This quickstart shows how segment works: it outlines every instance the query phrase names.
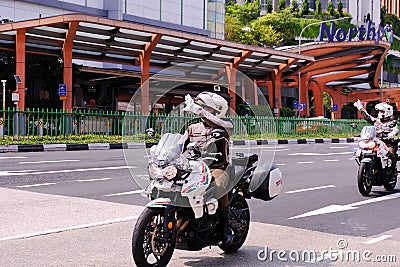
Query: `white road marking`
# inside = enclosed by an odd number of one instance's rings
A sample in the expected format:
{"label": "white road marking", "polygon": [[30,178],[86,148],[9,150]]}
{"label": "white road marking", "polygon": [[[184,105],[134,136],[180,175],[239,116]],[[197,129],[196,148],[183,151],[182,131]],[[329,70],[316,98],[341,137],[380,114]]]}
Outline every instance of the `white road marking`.
{"label": "white road marking", "polygon": [[313,161],[309,161],[305,162],[297,162],[300,164],[312,164],[316,162]]}
{"label": "white road marking", "polygon": [[325,153],[313,153],[309,152],[299,153],[295,153],[289,154],[287,155],[294,156],[319,156],[336,155],[341,155],[350,154],[354,154],[354,152],[349,152],[349,151],[347,152],[341,152]]}
{"label": "white road marking", "polygon": [[75,181],[82,182],[88,182],[101,181],[110,180],[113,178],[99,178],[95,179],[91,179],[81,180],[77,180]]}
{"label": "white road marking", "polygon": [[13,156],[11,157],[0,157],[0,159],[24,159],[28,157],[18,156]]}
{"label": "white road marking", "polygon": [[49,230],[19,235],[4,237],[0,238],[0,241],[4,241],[11,240],[29,238],[37,236],[45,235],[63,232],[80,229],[106,225],[110,224],[117,223],[134,220],[138,219],[139,215],[135,215],[137,216],[134,216],[122,218],[111,220],[97,222],[67,227],[54,229]]}
{"label": "white road marking", "polygon": [[292,149],[284,148],[277,148],[273,147],[257,146],[250,146],[248,147],[230,147],[231,150],[247,150],[262,149],[262,151],[268,151],[275,152],[275,151],[279,152],[284,151],[288,151]]}
{"label": "white road marking", "polygon": [[334,185],[325,185],[327,186],[323,186],[308,188],[303,189],[288,191],[284,193],[290,194],[293,193],[303,192],[316,190],[328,188],[333,188],[336,186]]}
{"label": "white road marking", "polygon": [[36,187],[43,186],[54,185],[57,183],[43,183],[39,184],[33,184],[29,185],[17,186],[19,188],[25,188]]}
{"label": "white road marking", "polygon": [[290,221],[290,219],[294,219],[312,216],[326,214],[331,213],[356,209],[361,205],[369,204],[389,200],[400,198],[400,193],[397,193],[393,194],[380,197],[378,197],[366,200],[345,205],[330,205],[319,209],[295,216],[288,218]]}
{"label": "white road marking", "polygon": [[340,160],[337,159],[328,159],[323,161],[327,162],[336,162]]}
{"label": "white road marking", "polygon": [[103,195],[107,197],[112,196],[118,196],[127,195],[138,194],[142,192],[144,190],[137,190],[133,191],[130,191],[119,193],[105,195]]}
{"label": "white road marking", "polygon": [[287,151],[291,149],[278,149],[270,150],[264,149],[262,151],[274,152],[278,152]]}
{"label": "white road marking", "polygon": [[332,149],[349,149],[349,147],[347,146],[332,146],[328,148]]}
{"label": "white road marking", "polygon": [[31,172],[31,170],[13,171],[0,171],[0,176],[16,176],[29,175],[44,174],[65,173],[76,172],[97,171],[112,170],[121,169],[138,168],[134,166],[117,166],[115,167],[102,167],[96,168],[76,169],[63,170],[45,171],[35,171]]}
{"label": "white road marking", "polygon": [[54,163],[69,162],[77,162],[81,160],[55,160],[53,161],[41,161],[25,162],[20,162],[17,164],[34,164],[49,163]]}
{"label": "white road marking", "polygon": [[382,236],[375,238],[372,239],[368,241],[367,241],[361,243],[367,244],[371,244],[376,243],[380,241],[384,240],[393,236],[394,235],[382,235]]}
{"label": "white road marking", "polygon": [[287,164],[282,163],[278,163],[275,165],[280,166],[285,166]]}

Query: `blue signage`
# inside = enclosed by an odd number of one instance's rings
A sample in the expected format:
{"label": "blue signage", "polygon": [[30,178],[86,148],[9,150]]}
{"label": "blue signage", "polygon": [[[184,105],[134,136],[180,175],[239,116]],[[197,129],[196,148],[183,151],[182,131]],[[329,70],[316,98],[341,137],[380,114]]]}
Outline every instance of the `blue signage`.
{"label": "blue signage", "polygon": [[392,42],[392,36],[393,34],[391,26],[387,25],[384,28],[378,24],[377,28],[374,27],[371,21],[368,21],[366,29],[363,24],[357,28],[349,28],[348,32],[346,32],[346,29],[342,28],[335,29],[336,27],[335,23],[332,22],[329,29],[327,25],[324,21],[320,26],[319,41],[323,41],[325,34],[329,42],[333,42],[338,41],[336,42],[352,41],[356,36],[359,41],[370,40],[375,40],[378,45],[380,40],[382,40],[384,36],[388,42]]}
{"label": "blue signage", "polygon": [[293,104],[293,110],[297,110],[298,108],[298,103],[299,105],[298,101],[294,101]]}
{"label": "blue signage", "polygon": [[338,110],[338,104],[333,104],[332,110],[330,111],[334,112],[337,112]]}
{"label": "blue signage", "polygon": [[66,84],[59,84],[58,92],[59,96],[67,96],[67,88]]}
{"label": "blue signage", "polygon": [[301,102],[299,103],[298,101],[294,101],[293,104],[293,110],[302,110],[306,108],[307,106],[306,102]]}

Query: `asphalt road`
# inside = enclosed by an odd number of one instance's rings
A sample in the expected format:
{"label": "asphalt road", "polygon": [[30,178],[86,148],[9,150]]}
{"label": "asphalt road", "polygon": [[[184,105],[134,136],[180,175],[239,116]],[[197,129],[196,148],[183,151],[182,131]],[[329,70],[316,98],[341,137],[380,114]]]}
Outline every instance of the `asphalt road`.
{"label": "asphalt road", "polygon": [[[2,224],[0,231],[0,266],[133,266],[130,245],[131,232],[136,219],[147,200],[140,195],[141,185],[146,184],[146,151],[139,149],[123,150],[0,154],[0,220]],[[316,265],[359,266],[361,262],[373,266],[398,266],[400,261],[400,229],[399,225],[400,185],[390,194],[380,187],[374,187],[370,198],[362,197],[358,192],[356,182],[357,165],[352,158],[354,143],[320,144],[263,146],[252,147],[250,151],[262,154],[261,161],[265,163],[275,155],[274,161],[281,169],[284,179],[284,189],[281,195],[269,202],[253,199],[249,201],[252,223],[249,236],[243,248],[236,254],[224,255],[219,248],[205,249],[199,252],[176,251],[171,262],[171,266],[293,266]],[[372,251],[370,257],[355,259],[338,259],[322,252],[329,249],[343,256],[350,250],[359,252]],[[319,260],[302,260],[287,256],[312,250],[323,256]],[[244,147],[234,147],[232,153],[243,151]],[[287,253],[283,256],[277,255],[280,250]],[[257,256],[270,256],[264,259]]]}

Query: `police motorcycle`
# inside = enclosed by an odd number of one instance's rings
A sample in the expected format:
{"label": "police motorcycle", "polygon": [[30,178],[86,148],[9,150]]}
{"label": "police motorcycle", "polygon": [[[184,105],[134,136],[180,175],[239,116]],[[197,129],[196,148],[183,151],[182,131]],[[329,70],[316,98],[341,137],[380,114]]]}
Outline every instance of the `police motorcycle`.
{"label": "police motorcycle", "polygon": [[[354,155],[355,160],[359,166],[358,170],[357,179],[359,192],[364,196],[368,196],[371,192],[372,186],[382,186],[389,191],[393,191],[397,182],[397,159],[390,156],[388,147],[383,141],[376,137],[376,128],[373,126],[364,126],[361,131],[358,144],[359,148]],[[398,140],[394,140],[393,143],[397,151]],[[357,128],[357,124],[352,124],[352,128]],[[383,139],[388,138],[384,136]]]}
{"label": "police motorcycle", "polygon": [[[175,249],[197,251],[208,246],[218,246],[226,253],[233,253],[240,249],[246,239],[249,230],[250,220],[250,212],[246,199],[255,198],[263,200],[271,200],[280,193],[282,186],[282,175],[278,167],[258,165],[258,154],[245,155],[241,153],[231,158],[232,163],[226,170],[234,184],[227,187],[230,204],[230,225],[234,234],[233,242],[229,245],[224,245],[220,242],[222,234],[222,228],[217,215],[218,201],[213,193],[213,185],[207,161],[216,160],[215,156],[219,153],[204,152],[200,150],[201,143],[190,143],[184,153],[177,144],[182,134],[165,133],[157,145],[151,147],[148,168],[150,183],[144,191],[142,195],[149,197],[150,201],[140,215],[134,228],[132,239],[132,251],[134,260],[137,266],[166,266],[170,260]],[[213,130],[209,139],[202,142],[216,141],[226,137],[226,131],[219,129]],[[146,133],[154,139],[154,131],[150,128]]]}

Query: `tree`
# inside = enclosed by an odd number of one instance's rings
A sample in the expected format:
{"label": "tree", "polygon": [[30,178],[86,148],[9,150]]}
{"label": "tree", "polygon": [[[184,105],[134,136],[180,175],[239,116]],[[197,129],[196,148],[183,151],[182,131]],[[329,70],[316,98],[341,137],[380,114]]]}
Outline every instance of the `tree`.
{"label": "tree", "polygon": [[281,11],[283,12],[268,14],[258,19],[262,24],[271,25],[276,32],[279,33],[282,39],[282,44],[286,45],[295,44],[294,37],[299,35],[301,29],[298,23],[289,9],[285,9]]}
{"label": "tree", "polygon": [[278,12],[280,12],[286,8],[286,1],[284,0],[279,0],[278,7]]}
{"label": "tree", "polygon": [[333,4],[331,0],[329,0],[327,4],[327,12],[332,16],[336,15],[335,14],[335,9]]}
{"label": "tree", "polygon": [[240,39],[241,41],[242,29],[244,26],[237,17],[234,17],[230,15],[226,14],[225,19],[225,39],[228,40],[239,42]]}
{"label": "tree", "polygon": [[296,113],[290,108],[288,107],[282,107],[280,110],[280,117],[294,117]]}
{"label": "tree", "polygon": [[297,0],[293,0],[292,3],[290,10],[293,14],[298,14],[299,12],[298,4]]}
{"label": "tree", "polygon": [[225,2],[225,6],[234,5],[236,3],[235,0],[226,0]]}
{"label": "tree", "polygon": [[260,15],[260,1],[257,1],[251,2],[247,0],[244,4],[242,8],[243,12],[243,16],[245,24],[246,26],[251,21],[257,19]]}
{"label": "tree", "polygon": [[267,2],[267,6],[266,9],[267,13],[272,13],[273,9],[272,2],[272,0],[268,0]]}
{"label": "tree", "polygon": [[256,45],[261,46],[268,46],[270,47],[279,45],[279,43],[283,40],[280,33],[277,32],[271,25],[267,25],[259,22],[261,21],[259,20],[255,20],[251,25],[253,30],[247,33],[249,33],[248,37],[250,37],[249,41],[248,39],[248,44]]}
{"label": "tree", "polygon": [[303,0],[303,2],[301,10],[301,16],[308,15],[309,13],[310,4],[309,0]]}
{"label": "tree", "polygon": [[237,17],[233,17],[230,15],[225,15],[225,39],[228,40],[248,44],[262,46],[276,46],[283,40],[280,33],[279,33],[270,25],[266,23],[263,23],[263,20],[259,19],[254,20],[250,22],[247,28],[249,30],[243,30],[245,26]]}
{"label": "tree", "polygon": [[340,0],[338,3],[338,12],[341,17],[343,16],[343,5],[342,0]]}
{"label": "tree", "polygon": [[387,11],[387,10],[386,6],[382,6],[384,7],[381,7],[380,12],[381,24],[383,27],[386,23],[386,19],[385,19]]}
{"label": "tree", "polygon": [[323,92],[323,103],[324,107],[328,110],[330,110],[331,106],[332,97],[331,96],[328,92]]}
{"label": "tree", "polygon": [[318,18],[320,18],[322,14],[322,11],[321,0],[316,0],[316,4],[315,2],[316,7],[315,12],[315,16]]}
{"label": "tree", "polygon": [[246,1],[243,6],[240,5],[236,3],[232,5],[228,5],[226,8],[226,15],[229,16],[237,18],[243,25],[243,27],[248,25],[251,21],[257,19],[260,15],[260,3],[261,2],[257,1],[252,2]]}

